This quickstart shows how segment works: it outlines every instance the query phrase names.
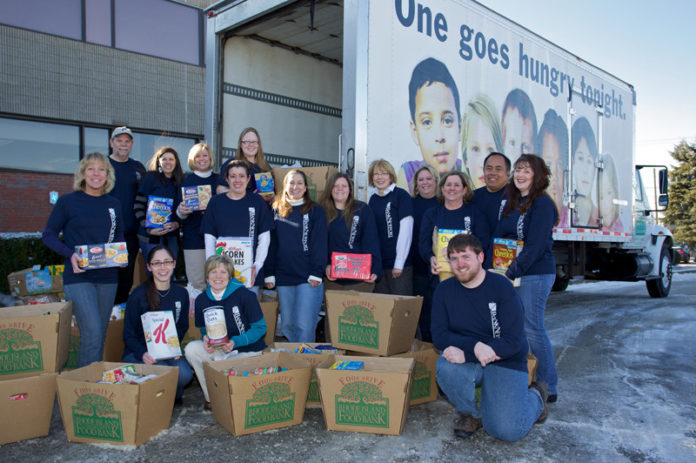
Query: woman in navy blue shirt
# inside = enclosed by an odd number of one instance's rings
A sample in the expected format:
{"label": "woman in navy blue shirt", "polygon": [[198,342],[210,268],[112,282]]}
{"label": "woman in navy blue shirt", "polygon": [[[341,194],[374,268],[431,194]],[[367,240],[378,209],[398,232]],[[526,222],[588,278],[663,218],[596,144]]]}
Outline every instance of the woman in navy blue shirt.
{"label": "woman in navy blue shirt", "polygon": [[506,188],[503,210],[493,237],[513,239],[524,242],[523,249],[511,263],[505,274],[511,280],[521,278],[517,291],[522,301],[525,313],[525,329],[531,352],[538,358],[537,378],[547,383],[549,388],[549,401],[554,402],[557,397],[557,376],[553,351],[544,323],[544,314],[547,300],[555,278],[556,269],[553,254],[553,227],[558,221],[558,212],[553,201],[546,191],[550,182],[550,171],[543,159],[533,154],[523,154],[514,164],[513,180]]}
{"label": "woman in navy blue shirt", "polygon": [[291,342],[314,342],[324,290],[322,277],[327,263],[327,241],[328,235],[326,218],[323,208],[311,199],[307,186],[307,179],[304,171],[292,169],[286,175],[283,182],[283,192],[273,203],[275,229],[272,233],[272,249],[270,263],[265,281],[267,288],[277,287],[283,334]]}
{"label": "woman in navy blue shirt", "polygon": [[[167,246],[174,256],[178,256],[179,246],[178,242],[179,230],[179,219],[174,213],[178,205],[176,201],[178,196],[177,191],[179,186],[183,179],[183,174],[178,155],[175,149],[171,147],[161,147],[152,157],[148,163],[148,171],[140,184],[134,206],[135,215],[140,224],[138,232],[140,247],[144,257],[148,256],[151,249],[160,244]],[[172,207],[170,221],[164,224],[162,228],[146,227],[146,219],[148,204],[148,200],[150,196],[172,199]]]}
{"label": "woman in navy blue shirt", "polygon": [[[79,258],[74,246],[124,241],[121,205],[119,200],[107,194],[113,187],[115,182],[114,170],[107,158],[99,153],[90,153],[81,160],[74,177],[73,192],[60,197],[50,215],[43,233],[43,241],[49,248],[65,257],[63,280],[66,297],[73,302],[73,310],[80,332],[80,343],[77,366],[81,367],[103,359],[105,334],[114,302],[118,281],[118,268],[83,270],[78,266]],[[63,232],[63,242],[59,238],[59,232]]]}
{"label": "woman in navy blue shirt", "polygon": [[[271,168],[265,159],[260,136],[258,131],[252,127],[247,127],[240,133],[238,141],[237,152],[235,158],[227,161],[221,166],[221,172],[226,172],[229,163],[233,160],[242,160],[248,163],[250,170],[250,180],[247,186],[247,191],[257,193],[257,187],[255,177],[255,173],[272,172]],[[229,191],[229,187],[225,179],[221,177],[218,182],[217,193],[219,194]],[[272,192],[271,194],[261,196],[269,205],[274,200],[275,196]]]}
{"label": "woman in navy blue shirt", "polygon": [[198,210],[194,211],[187,207],[181,200],[182,189],[186,187],[194,187],[207,186],[210,190],[210,197],[214,194],[218,180],[218,174],[213,172],[214,160],[213,152],[206,143],[197,143],[190,150],[188,156],[188,165],[192,172],[182,182],[177,192],[179,205],[177,209],[177,215],[182,221],[183,245],[186,273],[188,281],[192,286],[200,291],[204,291],[206,286],[204,273],[205,259],[205,245],[201,225],[205,210]]}

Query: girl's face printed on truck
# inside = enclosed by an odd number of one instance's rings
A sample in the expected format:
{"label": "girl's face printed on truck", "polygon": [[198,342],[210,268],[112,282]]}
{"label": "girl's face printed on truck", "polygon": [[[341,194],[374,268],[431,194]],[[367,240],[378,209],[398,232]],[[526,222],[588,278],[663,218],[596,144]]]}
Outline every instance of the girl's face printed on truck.
{"label": "girl's face printed on truck", "polygon": [[449,171],[454,167],[457,157],[460,130],[459,119],[452,91],[441,82],[434,82],[421,88],[416,92],[415,103],[415,121],[410,122],[413,140],[420,148],[424,161],[434,167],[439,174]]}
{"label": "girl's face printed on truck", "polygon": [[553,133],[547,132],[543,135],[542,146],[542,156],[549,167],[551,174],[550,183],[548,191],[558,208],[561,209],[562,205],[564,182],[563,173],[560,156],[560,148],[557,137]]}
{"label": "girl's face printed on truck", "polygon": [[594,179],[595,172],[594,159],[589,148],[586,138],[583,137],[578,143],[577,147],[572,159],[573,167],[573,175],[575,183],[575,188],[578,193],[587,197],[589,197]]}
{"label": "girl's face printed on truck", "polygon": [[466,158],[467,166],[474,188],[478,188],[484,185],[485,181],[484,170],[484,159],[491,153],[496,151],[496,147],[493,134],[490,128],[485,125],[481,118],[473,116],[468,119],[468,125],[466,145]]}
{"label": "girl's face printed on truck", "polygon": [[510,160],[513,165],[522,153],[533,153],[534,128],[531,119],[524,119],[517,107],[508,107],[504,112],[502,123],[502,132],[504,149],[504,153]]}

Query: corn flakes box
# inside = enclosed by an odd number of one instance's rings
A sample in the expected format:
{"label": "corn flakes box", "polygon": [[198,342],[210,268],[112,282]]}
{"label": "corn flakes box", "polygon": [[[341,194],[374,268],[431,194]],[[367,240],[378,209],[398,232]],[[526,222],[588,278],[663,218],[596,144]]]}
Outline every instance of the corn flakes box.
{"label": "corn flakes box", "polygon": [[146,228],[164,228],[165,224],[170,222],[173,208],[173,199],[164,197],[148,196],[146,219]]}
{"label": "corn flakes box", "polygon": [[221,237],[216,240],[215,251],[217,255],[225,255],[229,257],[233,260],[235,272],[234,278],[241,282],[247,287],[251,287],[251,281],[253,260],[252,251],[252,242],[250,238],[246,237]]}
{"label": "corn flakes box", "polygon": [[128,263],[128,259],[127,246],[125,242],[113,242],[111,243],[88,244],[75,246],[75,251],[80,258],[78,263],[79,267],[86,270],[102,268],[117,267],[125,267]]}
{"label": "corn flakes box", "polygon": [[206,209],[212,194],[211,185],[199,185],[195,186],[182,187],[182,200],[185,206],[194,211],[202,211]]}

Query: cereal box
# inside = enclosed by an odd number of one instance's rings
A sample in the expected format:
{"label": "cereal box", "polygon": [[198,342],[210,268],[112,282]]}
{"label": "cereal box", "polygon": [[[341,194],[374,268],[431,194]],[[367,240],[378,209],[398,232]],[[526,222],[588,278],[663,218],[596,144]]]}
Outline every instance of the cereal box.
{"label": "cereal box", "polygon": [[141,315],[141,319],[148,352],[154,359],[159,360],[174,358],[182,355],[173,314],[171,311],[150,311]]}
{"label": "cereal box", "polygon": [[274,193],[274,183],[273,174],[270,172],[261,172],[259,173],[255,173],[255,178],[257,189],[257,194],[264,196],[270,195]]}
{"label": "cereal box", "polygon": [[148,196],[146,219],[146,228],[164,228],[165,224],[170,222],[173,208],[173,199],[164,197]]}
{"label": "cereal box", "polygon": [[217,239],[216,244],[215,251],[217,255],[225,255],[229,257],[233,260],[235,272],[234,278],[245,285],[245,287],[251,287],[252,267],[253,263],[252,248],[252,242],[250,238],[246,237],[222,237]]}
{"label": "cereal box", "polygon": [[369,280],[371,275],[371,254],[356,254],[332,252],[331,257],[331,265],[330,276],[334,279],[344,279]]}
{"label": "cereal box", "polygon": [[[493,246],[492,271],[499,273],[504,275],[512,262],[522,250],[523,246],[523,241],[519,241],[510,239],[494,238]],[[520,278],[516,278],[512,283],[516,287],[520,287]]]}
{"label": "cereal box", "polygon": [[458,234],[464,233],[464,230],[452,229],[438,229],[437,234],[437,239],[433,251],[442,270],[439,272],[440,281],[442,281],[453,276],[447,255],[447,247],[450,239]]}
{"label": "cereal box", "polygon": [[197,186],[182,187],[182,200],[185,206],[194,211],[202,211],[206,209],[212,194],[210,185],[199,185]]}
{"label": "cereal box", "polygon": [[75,251],[78,255],[80,259],[78,264],[80,268],[87,270],[92,269],[114,267],[125,267],[128,263],[128,256],[126,242],[114,242],[112,243],[88,244],[75,246]]}

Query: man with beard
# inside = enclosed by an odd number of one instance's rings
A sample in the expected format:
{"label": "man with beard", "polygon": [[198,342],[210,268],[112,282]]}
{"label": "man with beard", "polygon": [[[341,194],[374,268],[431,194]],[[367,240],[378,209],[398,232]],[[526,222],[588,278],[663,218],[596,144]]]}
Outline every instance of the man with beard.
{"label": "man with beard", "polygon": [[[528,389],[527,353],[529,349],[524,332],[524,316],[521,302],[511,282],[505,276],[483,270],[484,255],[481,244],[474,235],[460,234],[451,239],[446,250],[454,277],[440,283],[434,294],[431,321],[433,343],[442,353],[437,364],[437,381],[442,390],[454,405],[459,416],[454,427],[455,436],[463,438],[471,436],[481,425],[493,437],[507,441],[516,441],[527,435],[533,424],[543,422],[547,417],[546,402],[548,391],[544,383],[533,383]],[[480,408],[475,395],[475,386],[481,386]]]}

